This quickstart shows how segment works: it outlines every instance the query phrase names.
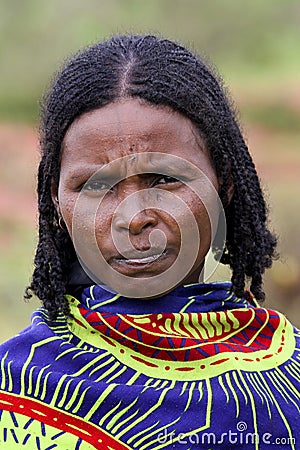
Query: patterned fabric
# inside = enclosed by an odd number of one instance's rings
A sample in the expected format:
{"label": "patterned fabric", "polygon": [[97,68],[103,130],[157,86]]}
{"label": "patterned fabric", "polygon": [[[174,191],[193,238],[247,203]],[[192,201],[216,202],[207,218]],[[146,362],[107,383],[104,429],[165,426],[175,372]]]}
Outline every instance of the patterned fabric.
{"label": "patterned fabric", "polygon": [[214,449],[269,449],[272,444],[281,449],[300,449],[300,405],[299,398],[300,362],[300,334],[282,314],[247,303],[245,299],[238,299],[230,291],[230,283],[185,285],[158,299],[144,301],[124,298],[95,285],[84,290],[81,301],[68,295],[72,316],[71,320],[61,316],[54,322],[50,322],[45,310],[41,308],[33,314],[32,325],[0,347],[0,449],[50,450],[54,449],[75,450],[99,449],[103,450]]}

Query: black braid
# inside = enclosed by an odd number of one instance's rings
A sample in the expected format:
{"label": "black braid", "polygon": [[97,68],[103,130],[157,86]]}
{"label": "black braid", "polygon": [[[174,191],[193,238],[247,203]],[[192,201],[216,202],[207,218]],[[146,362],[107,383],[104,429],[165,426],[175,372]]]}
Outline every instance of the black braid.
{"label": "black braid", "polygon": [[[252,160],[238,125],[235,112],[224,92],[221,82],[201,60],[183,47],[173,42],[153,36],[117,36],[89,47],[72,58],[57,75],[50,90],[43,103],[40,138],[42,153],[38,179],[39,213],[39,239],[32,282],[25,293],[28,299],[33,292],[39,297],[53,319],[61,309],[67,315],[68,307],[64,295],[66,291],[66,271],[76,256],[69,234],[59,227],[57,214],[51,198],[51,183],[58,183],[61,145],[66,131],[75,118],[88,111],[100,108],[123,97],[138,97],[157,105],[167,105],[191,119],[203,137],[210,152],[220,183],[220,197],[225,208],[228,229],[225,251],[220,261],[232,268],[232,289],[239,296],[245,295],[245,278],[251,279],[250,289],[259,301],[265,297],[262,287],[262,273],[270,266],[275,255],[276,239],[267,228],[267,212],[258,177]],[[233,184],[235,192],[230,203],[227,197],[228,189]]]}

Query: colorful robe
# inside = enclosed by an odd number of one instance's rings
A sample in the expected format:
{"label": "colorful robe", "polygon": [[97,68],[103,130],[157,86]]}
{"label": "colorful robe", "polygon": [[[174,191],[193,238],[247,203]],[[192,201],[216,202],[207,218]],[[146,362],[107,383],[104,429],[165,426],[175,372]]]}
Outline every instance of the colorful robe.
{"label": "colorful robe", "polygon": [[147,301],[123,298],[96,285],[85,289],[80,300],[68,295],[72,318],[60,316],[52,323],[42,307],[33,314],[31,326],[12,339],[0,346],[0,449],[50,450],[54,449],[73,450],[99,449],[103,450],[214,449],[271,449],[273,444],[279,449],[300,449],[300,412],[299,391],[300,369],[300,334],[281,313],[263,308],[234,296],[230,289],[230,282],[181,286],[161,298]]}

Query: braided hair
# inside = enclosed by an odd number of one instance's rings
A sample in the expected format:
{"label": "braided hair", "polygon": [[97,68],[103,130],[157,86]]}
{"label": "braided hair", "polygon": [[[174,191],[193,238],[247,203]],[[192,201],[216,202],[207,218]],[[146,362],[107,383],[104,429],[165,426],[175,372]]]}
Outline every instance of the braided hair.
{"label": "braided hair", "polygon": [[[254,164],[240,130],[234,111],[216,76],[199,58],[177,43],[149,35],[125,36],[115,36],[108,40],[88,47],[71,58],[56,75],[51,88],[44,98],[41,117],[40,140],[42,154],[38,175],[39,239],[34,262],[35,267],[31,283],[24,297],[29,298],[34,294],[42,301],[50,316],[54,319],[59,311],[68,314],[68,306],[65,298],[67,282],[67,268],[77,258],[68,232],[59,227],[59,218],[51,197],[51,185],[58,184],[60,168],[60,152],[63,139],[68,128],[75,118],[86,112],[102,107],[121,98],[139,98],[156,105],[166,105],[188,117],[195,125],[204,138],[212,159],[219,181],[219,195],[224,206],[227,223],[227,233],[225,249],[221,262],[230,266],[232,273],[232,289],[237,296],[245,296],[245,280],[250,279],[250,291],[259,300],[264,300],[265,295],[262,288],[262,275],[265,269],[270,267],[275,256],[276,239],[267,228],[267,210]],[[228,201],[228,189],[233,184],[234,190],[232,200]]]}

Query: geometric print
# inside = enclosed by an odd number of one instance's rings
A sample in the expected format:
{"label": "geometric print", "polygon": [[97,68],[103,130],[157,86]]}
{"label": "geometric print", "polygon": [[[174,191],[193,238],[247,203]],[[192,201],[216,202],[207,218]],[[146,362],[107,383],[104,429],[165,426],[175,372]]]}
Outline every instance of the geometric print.
{"label": "geometric print", "polygon": [[[271,445],[278,438],[282,439],[280,448],[297,450],[300,440],[299,426],[300,412],[299,382],[300,378],[300,334],[281,313],[234,300],[232,308],[216,308],[203,313],[198,310],[180,312],[183,307],[174,312],[147,314],[116,313],[94,304],[68,296],[72,315],[69,319],[61,315],[52,323],[43,307],[34,313],[32,325],[17,336],[0,347],[0,449],[14,449],[29,448],[35,450],[67,449],[71,450],[102,449],[112,450],[133,449],[137,450],[182,449],[229,449],[236,448],[258,450],[271,447],[261,440],[268,438]],[[235,437],[236,443],[229,439],[230,432]],[[191,302],[187,295],[185,303]]]}

